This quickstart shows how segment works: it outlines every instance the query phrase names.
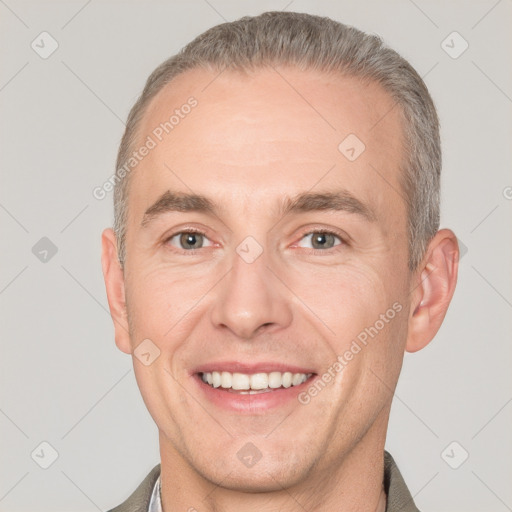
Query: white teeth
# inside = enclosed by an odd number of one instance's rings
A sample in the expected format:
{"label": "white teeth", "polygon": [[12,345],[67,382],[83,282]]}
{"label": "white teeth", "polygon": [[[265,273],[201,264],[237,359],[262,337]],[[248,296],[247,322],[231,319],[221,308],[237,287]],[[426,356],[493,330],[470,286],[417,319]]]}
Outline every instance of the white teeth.
{"label": "white teeth", "polygon": [[259,374],[254,374],[250,376],[250,388],[253,390],[259,390],[268,388],[268,374],[264,373],[257,373]]}
{"label": "white teeth", "polygon": [[277,389],[282,387],[286,388],[299,385],[306,381],[312,374],[281,372],[260,373],[249,375],[249,374],[212,371],[214,372],[202,372],[201,377],[204,382],[215,388],[221,387],[225,389],[230,389],[238,391],[243,394],[253,394],[252,391],[259,391]]}
{"label": "white teeth", "polygon": [[292,383],[293,387],[294,386],[301,384],[303,381],[301,376],[303,375],[301,374],[295,373],[297,374],[293,374]]}
{"label": "white teeth", "polygon": [[291,372],[287,372],[283,374],[282,379],[282,386],[286,388],[289,388],[292,384],[292,382],[293,376]]}
{"label": "white teeth", "polygon": [[280,372],[271,372],[269,375],[269,387],[275,389],[281,387],[282,383],[282,376]]}
{"label": "white teeth", "polygon": [[237,390],[249,390],[250,388],[250,376],[245,374],[239,373],[234,373],[232,376],[232,389]]}
{"label": "white teeth", "polygon": [[221,375],[221,387],[226,388],[231,388],[232,386],[232,374],[228,372],[222,372]]}
{"label": "white teeth", "polygon": [[210,383],[208,380],[208,375],[211,375],[212,377],[212,381],[211,385],[215,388],[218,388],[221,384],[221,376],[219,372],[212,372],[211,374],[207,373],[207,382]]}

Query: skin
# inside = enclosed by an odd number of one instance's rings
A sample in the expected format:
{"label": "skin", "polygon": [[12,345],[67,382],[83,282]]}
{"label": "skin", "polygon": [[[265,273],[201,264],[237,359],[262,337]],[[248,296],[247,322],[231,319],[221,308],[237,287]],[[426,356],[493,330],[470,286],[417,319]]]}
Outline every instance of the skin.
{"label": "skin", "polygon": [[[140,142],[193,95],[199,103],[137,166],[130,185],[125,272],[118,263],[116,240],[111,228],[102,234],[102,264],[117,347],[128,355],[147,337],[160,349],[160,356],[148,367],[133,356],[134,371],[144,400],[159,429],[163,509],[168,512],[193,508],[203,511],[290,511],[303,510],[376,511],[381,494],[383,474],[383,452],[392,398],[406,350],[412,352],[427,346],[440,327],[455,289],[459,255],[456,237],[451,230],[441,229],[432,240],[418,270],[408,271],[406,212],[398,181],[403,152],[400,113],[389,96],[376,84],[364,85],[353,78],[283,68],[260,70],[245,75],[231,71],[218,74],[202,70],[186,71],[153,98],[141,125]],[[397,301],[403,308],[306,406],[295,399],[266,412],[240,414],[217,407],[198,392],[190,372],[197,365],[220,360],[284,362],[310,368],[322,376],[365,328],[371,326]],[[373,208],[377,219],[372,223],[351,212],[323,210],[279,216],[277,206],[282,197],[308,191],[320,192],[343,188]],[[168,212],[141,228],[144,212],[166,191],[203,193],[220,208],[216,216],[195,212]],[[338,149],[338,144],[351,132],[364,142],[366,150],[352,163]],[[254,262],[248,264],[235,250],[247,236],[252,236],[264,250]],[[205,232],[194,255],[174,234],[192,227]],[[242,465],[236,453],[249,441],[263,454],[253,467]],[[327,248],[312,245],[311,233],[322,233],[322,229],[337,229],[343,238],[329,238]]]}

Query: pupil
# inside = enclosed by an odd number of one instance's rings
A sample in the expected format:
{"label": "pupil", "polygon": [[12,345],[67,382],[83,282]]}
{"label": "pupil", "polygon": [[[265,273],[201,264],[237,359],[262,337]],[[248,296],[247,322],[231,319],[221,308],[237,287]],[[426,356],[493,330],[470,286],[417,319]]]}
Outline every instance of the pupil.
{"label": "pupil", "polygon": [[191,233],[187,233],[189,234],[185,234],[181,237],[184,239],[184,245],[190,245],[194,246],[196,243],[196,238],[197,234]]}
{"label": "pupil", "polygon": [[320,244],[320,247],[325,247],[326,245],[326,239],[327,237],[331,237],[333,236],[327,233],[322,233],[313,238],[314,244]]}

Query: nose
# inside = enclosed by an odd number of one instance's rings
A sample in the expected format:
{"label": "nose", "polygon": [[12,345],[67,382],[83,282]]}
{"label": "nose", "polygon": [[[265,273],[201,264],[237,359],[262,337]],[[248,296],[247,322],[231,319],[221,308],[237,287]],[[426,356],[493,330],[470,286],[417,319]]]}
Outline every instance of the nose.
{"label": "nose", "polygon": [[219,284],[211,318],[215,327],[229,330],[239,338],[249,341],[262,332],[267,332],[287,327],[291,323],[292,317],[290,293],[277,276],[278,272],[269,267],[269,259],[264,251],[254,262],[248,262],[242,257],[235,253],[231,270]]}

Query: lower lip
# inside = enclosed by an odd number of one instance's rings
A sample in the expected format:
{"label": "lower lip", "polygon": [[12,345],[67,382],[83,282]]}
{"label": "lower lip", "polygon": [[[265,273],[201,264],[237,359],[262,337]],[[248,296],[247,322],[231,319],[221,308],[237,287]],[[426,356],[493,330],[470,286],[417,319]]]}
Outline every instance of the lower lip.
{"label": "lower lip", "polygon": [[220,387],[214,388],[203,381],[197,373],[193,377],[200,389],[205,395],[209,401],[222,408],[242,413],[248,413],[263,412],[284,405],[293,400],[298,401],[298,395],[312,384],[317,375],[314,375],[301,384],[287,388],[278,388],[267,392],[263,392],[255,394],[243,394],[230,392]]}

